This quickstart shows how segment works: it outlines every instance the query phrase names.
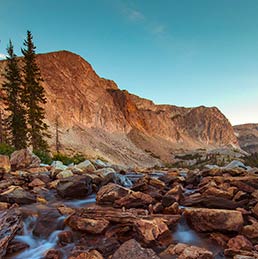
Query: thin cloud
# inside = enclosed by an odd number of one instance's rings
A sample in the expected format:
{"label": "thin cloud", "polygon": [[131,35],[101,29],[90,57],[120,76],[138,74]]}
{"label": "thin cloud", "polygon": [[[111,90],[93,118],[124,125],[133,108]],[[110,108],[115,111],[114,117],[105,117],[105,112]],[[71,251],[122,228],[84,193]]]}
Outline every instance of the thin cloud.
{"label": "thin cloud", "polygon": [[6,59],[6,55],[2,53],[0,53],[0,59]]}
{"label": "thin cloud", "polygon": [[156,25],[151,28],[152,33],[155,34],[160,35],[165,33],[166,31],[166,27],[164,25],[160,24],[158,25]]}
{"label": "thin cloud", "polygon": [[143,21],[145,18],[144,14],[137,10],[133,9],[128,9],[127,11],[127,15],[130,20],[133,21]]}
{"label": "thin cloud", "polygon": [[159,22],[155,21],[150,17],[147,17],[142,11],[137,8],[130,6],[121,1],[118,1],[119,5],[118,7],[120,11],[130,22],[135,23],[139,23],[147,32],[159,37],[161,36],[165,36],[167,33],[166,26]]}

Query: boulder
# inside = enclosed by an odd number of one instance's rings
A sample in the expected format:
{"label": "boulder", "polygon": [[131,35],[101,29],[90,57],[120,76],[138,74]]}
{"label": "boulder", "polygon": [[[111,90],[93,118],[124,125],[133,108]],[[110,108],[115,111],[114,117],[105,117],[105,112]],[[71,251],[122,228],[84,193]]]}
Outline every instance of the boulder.
{"label": "boulder", "polygon": [[[127,176],[114,172],[110,172],[110,173],[105,174],[104,179],[102,181],[102,186],[112,182],[118,184],[127,188],[129,188],[133,185],[131,181]],[[99,169],[102,170],[106,170],[109,168],[102,168],[104,169]],[[112,167],[111,169],[113,170]],[[99,171],[98,169],[97,171]]]}
{"label": "boulder", "polygon": [[252,244],[247,238],[242,235],[238,235],[235,237],[230,239],[227,244],[228,248],[234,250],[246,250],[251,251],[253,249],[253,245]]}
{"label": "boulder", "polygon": [[109,221],[108,221],[104,219],[94,219],[79,217],[75,215],[72,215],[65,220],[65,224],[66,224],[74,230],[78,231],[87,232],[93,234],[99,234],[103,232],[107,227],[109,225]]}
{"label": "boulder", "polygon": [[35,203],[36,201],[36,196],[33,194],[26,191],[21,187],[17,186],[10,186],[6,191],[1,193],[0,196],[0,201],[3,202],[13,203],[22,204],[28,204]]}
{"label": "boulder", "polygon": [[132,239],[131,239],[122,244],[116,251],[113,255],[112,258],[113,259],[159,259],[159,258],[152,249],[146,249],[142,247],[141,246],[136,240]]}
{"label": "boulder", "polygon": [[9,157],[4,155],[0,155],[0,173],[9,173],[11,169],[11,166]]}
{"label": "boulder", "polygon": [[4,257],[6,253],[6,250],[9,244],[13,239],[15,236],[17,232],[22,226],[22,216],[18,209],[14,206],[7,210],[6,210],[0,213],[0,258]]}
{"label": "boulder", "polygon": [[51,249],[47,251],[43,259],[62,259],[63,255],[62,255],[61,251],[60,251],[56,249]]}
{"label": "boulder", "polygon": [[177,185],[168,191],[165,195],[166,196],[173,196],[177,202],[183,197],[182,192],[183,194],[183,189],[182,185],[179,184]]}
{"label": "boulder", "polygon": [[234,161],[231,161],[228,165],[223,168],[229,170],[231,169],[240,168],[241,168],[246,170],[247,168],[242,162],[237,160],[232,160]]}
{"label": "boulder", "polygon": [[91,172],[95,171],[96,170],[95,166],[90,162],[92,161],[86,160],[76,165],[75,168],[81,169],[84,173]]}
{"label": "boulder", "polygon": [[228,192],[229,191],[222,190],[218,188],[214,187],[210,187],[208,188],[203,192],[203,196],[212,196],[219,197],[227,199],[232,199],[233,197],[232,193]]}
{"label": "boulder", "polygon": [[258,222],[255,222],[251,225],[246,225],[243,227],[242,234],[251,239],[254,239],[258,241]]}
{"label": "boulder", "polygon": [[163,214],[174,214],[172,215],[180,214],[181,212],[180,207],[179,209],[179,204],[176,202],[173,203],[173,204],[168,207],[165,208],[163,212],[165,213]]}
{"label": "boulder", "polygon": [[56,175],[56,176],[57,179],[61,179],[71,177],[74,175],[72,171],[70,170],[65,170],[60,172]]}
{"label": "boulder", "polygon": [[67,169],[68,167],[65,165],[60,161],[53,161],[51,165],[54,169],[56,171],[62,171]]}
{"label": "boulder", "polygon": [[9,208],[10,206],[10,204],[5,202],[0,202],[0,211],[3,210],[5,210]]}
{"label": "boulder", "polygon": [[73,254],[69,256],[68,259],[103,259],[103,256],[96,250],[92,250],[90,251],[77,252],[71,253]]}
{"label": "boulder", "polygon": [[253,211],[253,212],[257,218],[258,216],[258,203],[254,206]]}
{"label": "boulder", "polygon": [[206,249],[199,247],[186,244],[179,243],[177,244],[172,244],[164,251],[159,255],[166,258],[168,258],[171,256],[176,256],[176,258],[181,259],[213,259],[214,257],[212,252]]}
{"label": "boulder", "polygon": [[135,227],[137,231],[144,243],[148,244],[154,241],[156,241],[163,237],[161,236],[168,235],[170,232],[166,223],[166,220],[165,220],[161,218],[155,218],[151,220],[140,219],[135,222]]}
{"label": "boulder", "polygon": [[71,231],[63,231],[59,233],[58,236],[58,245],[61,246],[66,246],[68,244],[72,243],[74,239],[73,238],[73,232]]}
{"label": "boulder", "polygon": [[110,164],[99,159],[97,159],[93,161],[94,166],[99,169],[100,168],[104,168],[110,166]]}
{"label": "boulder", "polygon": [[44,182],[38,178],[35,178],[33,181],[28,184],[28,186],[33,188],[36,187],[41,187],[45,186],[45,182]]}
{"label": "boulder", "polygon": [[98,192],[96,198],[96,202],[103,205],[106,204],[112,204],[117,200],[127,195],[130,191],[130,190],[121,186],[117,184],[111,183],[108,184],[102,187],[101,188]]}
{"label": "boulder", "polygon": [[84,197],[92,193],[92,179],[88,176],[75,176],[71,177],[68,177],[60,180],[56,186],[57,192],[61,197],[65,198],[69,197],[70,198],[77,198]]}
{"label": "boulder", "polygon": [[150,204],[153,202],[153,198],[149,195],[141,192],[136,192],[130,191],[127,195],[117,200],[115,200],[114,205],[114,207],[124,207],[128,209],[129,208],[147,208],[149,204]]}
{"label": "boulder", "polygon": [[29,168],[39,167],[41,161],[39,157],[38,157],[34,154],[28,149],[22,149],[12,153],[11,156],[10,161],[12,170],[24,169]]}
{"label": "boulder", "polygon": [[201,232],[210,231],[240,231],[243,225],[243,217],[241,212],[232,210],[211,209],[201,208],[193,208],[189,209],[185,209],[184,214],[189,224],[196,230]]}

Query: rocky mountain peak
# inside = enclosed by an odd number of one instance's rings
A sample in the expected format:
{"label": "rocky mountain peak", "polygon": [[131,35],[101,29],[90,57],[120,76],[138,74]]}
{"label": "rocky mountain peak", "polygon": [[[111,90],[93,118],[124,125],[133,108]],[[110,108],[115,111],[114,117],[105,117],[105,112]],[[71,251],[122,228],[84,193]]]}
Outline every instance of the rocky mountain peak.
{"label": "rocky mountain peak", "polygon": [[[49,141],[54,148],[55,124],[57,119],[59,123],[60,141],[64,152],[83,152],[90,156],[101,157],[118,164],[150,166],[161,160],[170,161],[175,150],[180,149],[192,150],[198,148],[205,148],[209,149],[228,146],[238,147],[238,142],[231,125],[224,115],[215,107],[208,108],[203,106],[192,108],[179,107],[171,105],[156,105],[152,101],[138,97],[124,90],[120,90],[114,81],[105,79],[98,76],[90,64],[78,55],[67,51],[59,51],[37,55],[37,60],[44,81],[43,85],[46,91],[48,102],[45,107],[48,121],[53,138]],[[2,72],[7,61],[0,61],[0,69]],[[4,77],[0,76],[0,85]]]}

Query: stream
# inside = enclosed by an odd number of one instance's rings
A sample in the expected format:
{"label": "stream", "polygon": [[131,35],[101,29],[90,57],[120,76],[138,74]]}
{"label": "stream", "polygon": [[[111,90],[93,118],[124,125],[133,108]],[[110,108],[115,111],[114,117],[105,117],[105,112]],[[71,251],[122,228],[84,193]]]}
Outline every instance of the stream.
{"label": "stream", "polygon": [[[41,206],[37,204],[32,205],[24,206],[26,211],[30,211],[31,216],[29,214],[23,223],[23,229],[22,234],[17,234],[13,241],[18,241],[29,245],[29,247],[21,252],[19,252],[10,256],[6,256],[2,259],[42,259],[45,254],[48,250],[56,247],[58,239],[58,234],[64,230],[69,230],[69,227],[64,226],[63,222],[66,217],[62,216],[56,219],[56,230],[54,231],[46,238],[35,236],[33,232],[37,223],[38,218],[36,216],[38,212],[40,213]],[[173,239],[176,243],[184,243],[194,245],[205,248],[213,252],[215,259],[222,259],[226,258],[223,254],[223,250],[217,243],[212,241],[208,239],[207,235],[202,233],[198,233],[189,227],[183,215],[178,224],[171,232]],[[93,194],[84,199],[68,200],[62,201],[62,204],[68,207],[75,208],[80,208],[90,206],[96,203],[96,196],[97,195]],[[63,255],[63,259],[67,258],[66,254],[68,254],[67,251],[71,250],[74,245],[70,244],[61,249]],[[53,208],[59,202],[56,201],[47,203],[47,208]],[[130,179],[134,182],[135,180],[139,179],[139,175],[131,175]],[[168,257],[165,259],[171,259],[177,257]],[[155,173],[152,177],[156,177]],[[42,207],[46,209],[46,205]],[[191,192],[189,189],[187,192]]]}

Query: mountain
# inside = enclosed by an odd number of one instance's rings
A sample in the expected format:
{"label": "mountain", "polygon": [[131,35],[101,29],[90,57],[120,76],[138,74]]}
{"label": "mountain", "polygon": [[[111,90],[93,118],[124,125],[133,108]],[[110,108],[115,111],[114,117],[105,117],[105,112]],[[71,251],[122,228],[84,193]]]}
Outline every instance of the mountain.
{"label": "mountain", "polygon": [[[161,160],[170,162],[176,150],[191,150],[199,148],[205,148],[210,149],[228,146],[238,147],[238,142],[231,125],[225,116],[215,107],[210,108],[202,106],[194,108],[179,107],[171,105],[156,105],[152,101],[138,97],[124,90],[120,90],[114,81],[109,80],[99,77],[88,62],[78,55],[67,51],[60,51],[37,55],[37,59],[44,81],[43,85],[46,91],[48,102],[45,107],[50,130],[53,136],[50,142],[53,149],[56,132],[56,122],[58,122],[62,147],[65,152],[82,152],[93,157],[100,157],[115,163],[136,166],[152,166]],[[6,61],[0,61],[0,73],[2,74]],[[4,77],[0,78],[0,84]]]}
{"label": "mountain", "polygon": [[234,130],[238,139],[240,147],[244,150],[249,153],[253,153],[258,152],[258,122],[257,124],[253,123],[254,124],[246,124],[238,125],[234,126]]}

